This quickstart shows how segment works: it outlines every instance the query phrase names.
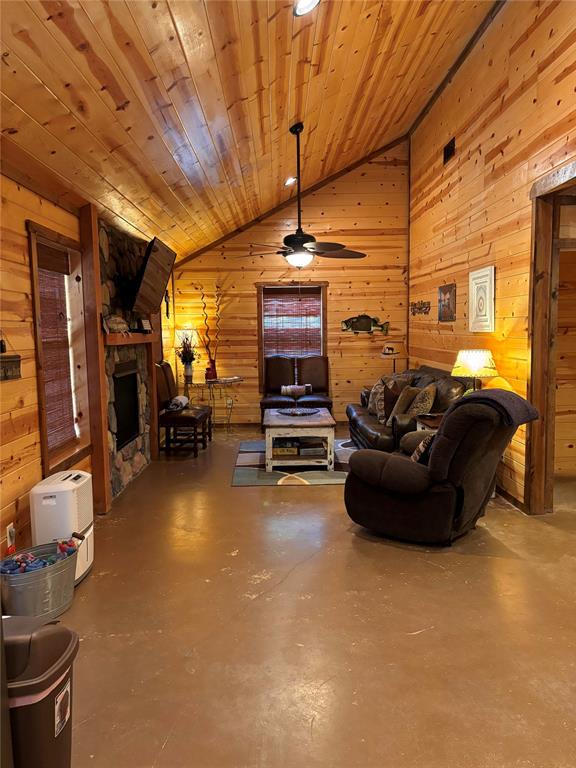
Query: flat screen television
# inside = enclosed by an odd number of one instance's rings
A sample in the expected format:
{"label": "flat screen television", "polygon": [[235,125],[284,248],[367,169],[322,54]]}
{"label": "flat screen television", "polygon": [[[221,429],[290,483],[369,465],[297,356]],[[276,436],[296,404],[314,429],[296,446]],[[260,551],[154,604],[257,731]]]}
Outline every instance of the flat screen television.
{"label": "flat screen television", "polygon": [[158,239],[154,237],[147,246],[143,263],[135,280],[132,309],[136,314],[147,315],[158,312],[162,303],[176,256],[174,252]]}

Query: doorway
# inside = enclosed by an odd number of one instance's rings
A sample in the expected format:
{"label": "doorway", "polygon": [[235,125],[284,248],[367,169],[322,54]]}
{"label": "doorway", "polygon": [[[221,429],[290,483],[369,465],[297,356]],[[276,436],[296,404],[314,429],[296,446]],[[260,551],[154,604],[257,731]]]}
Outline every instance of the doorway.
{"label": "doorway", "polygon": [[527,511],[531,514],[542,514],[565,508],[576,508],[576,231],[576,163],[571,163],[534,184],[531,194],[534,203],[530,322],[531,362],[528,397],[539,410],[542,418],[528,426],[527,435],[525,494]]}
{"label": "doorway", "polygon": [[556,361],[556,384],[553,505],[555,510],[576,510],[576,185],[558,196],[559,214],[559,265]]}

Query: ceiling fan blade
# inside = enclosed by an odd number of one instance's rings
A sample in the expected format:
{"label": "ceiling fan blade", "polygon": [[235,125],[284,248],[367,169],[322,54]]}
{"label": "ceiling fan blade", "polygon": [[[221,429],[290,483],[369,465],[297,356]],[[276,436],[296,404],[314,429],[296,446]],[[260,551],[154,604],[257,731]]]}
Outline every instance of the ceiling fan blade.
{"label": "ceiling fan blade", "polygon": [[329,252],[343,250],[346,246],[338,243],[326,242],[311,242],[303,244],[306,249],[316,253]]}
{"label": "ceiling fan blade", "polygon": [[325,258],[342,259],[362,259],[366,257],[367,254],[347,249],[337,251],[324,253],[316,253],[317,256]]}
{"label": "ceiling fan blade", "polygon": [[276,248],[282,246],[275,246],[274,244],[270,243],[262,244],[264,243],[250,243],[249,246],[250,248],[255,247],[262,247],[271,249]]}

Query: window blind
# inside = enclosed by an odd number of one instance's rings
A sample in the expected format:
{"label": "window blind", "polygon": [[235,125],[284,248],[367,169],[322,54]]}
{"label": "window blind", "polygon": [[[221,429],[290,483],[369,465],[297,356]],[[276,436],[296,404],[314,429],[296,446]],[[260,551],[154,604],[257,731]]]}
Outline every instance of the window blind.
{"label": "window blind", "polygon": [[66,297],[66,277],[62,273],[40,268],[38,272],[38,279],[40,299],[40,330],[42,347],[46,423],[48,450],[52,450],[62,447],[76,438],[74,423],[74,415],[70,361]]}
{"label": "window blind", "polygon": [[262,336],[264,357],[273,355],[302,356],[319,355],[323,354],[322,324],[322,290],[320,286],[299,288],[285,287],[263,287],[262,292]]}

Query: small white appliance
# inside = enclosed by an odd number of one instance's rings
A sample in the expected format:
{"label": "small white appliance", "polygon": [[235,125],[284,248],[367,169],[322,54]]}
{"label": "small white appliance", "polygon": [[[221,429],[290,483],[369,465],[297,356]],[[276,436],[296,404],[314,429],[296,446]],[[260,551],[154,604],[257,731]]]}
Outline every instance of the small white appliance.
{"label": "small white appliance", "polygon": [[85,537],[78,549],[75,579],[76,585],[86,576],[93,564],[94,552],[92,480],[91,473],[79,470],[66,470],[54,474],[37,483],[30,492],[31,521],[33,545],[45,544],[56,540],[69,538],[73,532],[81,533]]}

